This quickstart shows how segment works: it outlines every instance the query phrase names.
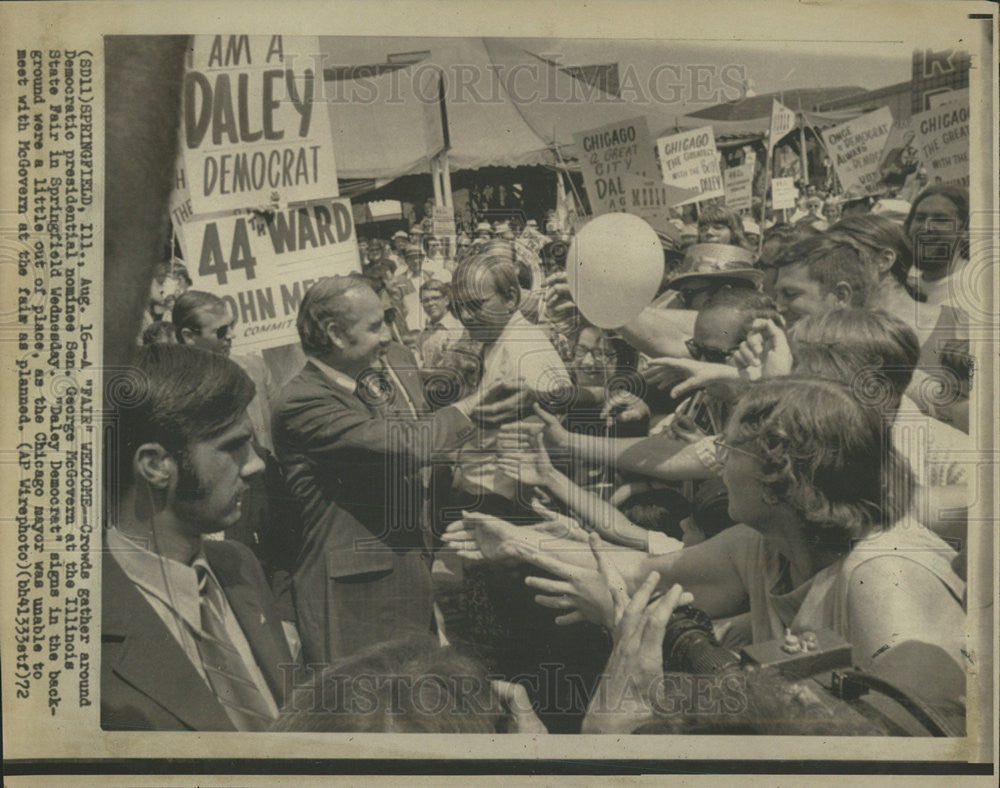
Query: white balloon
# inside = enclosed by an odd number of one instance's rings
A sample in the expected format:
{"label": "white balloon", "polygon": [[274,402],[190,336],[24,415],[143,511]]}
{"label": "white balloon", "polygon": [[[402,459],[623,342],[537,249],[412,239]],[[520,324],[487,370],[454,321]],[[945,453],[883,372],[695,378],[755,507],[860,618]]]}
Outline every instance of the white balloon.
{"label": "white balloon", "polygon": [[661,283],[664,271],[664,253],[657,234],[647,222],[638,216],[622,213],[610,213],[594,218],[581,228],[571,242],[567,257],[567,279],[573,299],[583,316],[594,325],[603,328],[616,328],[630,322],[653,300]]}

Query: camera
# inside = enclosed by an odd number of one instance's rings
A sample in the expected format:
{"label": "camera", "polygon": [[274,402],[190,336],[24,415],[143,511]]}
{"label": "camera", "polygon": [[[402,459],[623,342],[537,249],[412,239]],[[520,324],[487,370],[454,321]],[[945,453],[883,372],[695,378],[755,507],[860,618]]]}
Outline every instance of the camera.
{"label": "camera", "polygon": [[[663,642],[664,671],[717,676],[738,676],[747,701],[746,715],[755,716],[762,732],[808,734],[841,732],[847,735],[964,736],[964,715],[955,715],[926,703],[913,689],[853,667],[852,645],[828,628],[794,634],[787,630],[783,638],[744,646],[738,655],[718,644],[711,620],[702,610],[689,605],[678,607],[669,619]],[[774,711],[780,705],[788,714]]]}

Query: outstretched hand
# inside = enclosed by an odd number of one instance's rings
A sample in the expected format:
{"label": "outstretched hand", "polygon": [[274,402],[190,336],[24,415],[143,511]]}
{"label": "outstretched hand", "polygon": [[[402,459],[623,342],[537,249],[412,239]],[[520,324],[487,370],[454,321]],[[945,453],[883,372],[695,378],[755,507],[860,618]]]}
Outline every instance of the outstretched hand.
{"label": "outstretched hand", "polygon": [[676,584],[664,595],[654,598],[653,593],[660,579],[659,573],[652,571],[630,599],[620,596],[616,600],[616,607],[622,608],[614,633],[615,645],[597,690],[592,698],[582,728],[583,733],[629,733],[653,716],[655,695],[664,687],[662,646],[668,622],[675,608],[693,602],[693,596]]}
{"label": "outstretched hand", "polygon": [[[589,569],[566,563],[549,554],[538,552],[521,554],[523,559],[561,579],[553,579],[531,576],[524,579],[527,585],[544,593],[536,596],[535,601],[541,606],[563,611],[555,620],[557,624],[569,624],[585,621],[604,625],[610,630],[614,629],[616,622],[616,593],[625,594],[625,584],[620,575],[610,584],[599,570]],[[601,562],[607,560],[602,554],[605,545],[597,534],[590,534],[589,543],[600,568]]]}
{"label": "outstretched hand", "polygon": [[662,357],[649,360],[649,368],[645,373],[646,381],[661,388],[676,381],[677,373],[685,374],[686,378],[671,389],[670,394],[674,399],[678,399],[689,393],[701,389],[714,382],[732,380],[739,376],[736,368],[727,364],[720,364],[679,357]]}
{"label": "outstretched hand", "polygon": [[529,548],[537,548],[537,535],[516,526],[498,517],[476,513],[463,512],[463,519],[449,524],[441,538],[449,548],[456,551],[458,556],[470,560],[498,561],[518,557],[525,546]]}
{"label": "outstretched hand", "polygon": [[480,393],[475,393],[468,398],[470,405],[468,412],[471,420],[486,428],[495,428],[518,419],[529,410],[536,397],[534,392],[525,386],[518,385],[518,381],[498,381]]}

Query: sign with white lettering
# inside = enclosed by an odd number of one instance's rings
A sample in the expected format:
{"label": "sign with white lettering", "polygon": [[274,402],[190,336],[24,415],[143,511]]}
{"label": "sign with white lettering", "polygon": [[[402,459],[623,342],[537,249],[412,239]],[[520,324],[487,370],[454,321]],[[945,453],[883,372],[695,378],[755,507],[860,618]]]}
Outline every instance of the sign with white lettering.
{"label": "sign with white lettering", "polygon": [[880,187],[879,168],[883,151],[893,124],[892,114],[887,106],[874,111],[822,132],[826,147],[844,191],[858,191],[868,194],[876,193]]}
{"label": "sign with white lettering", "polygon": [[190,193],[190,208],[194,215],[259,206],[320,199],[339,194],[329,117],[321,103],[319,112],[314,110],[323,85],[323,74],[313,55],[320,53],[317,37],[303,37],[227,35],[223,36],[195,36],[184,80],[181,143],[183,167],[177,176]]}
{"label": "sign with white lettering", "polygon": [[335,198],[265,214],[227,216],[213,219],[192,218],[180,226],[190,258],[186,262],[195,288],[216,294],[223,299],[236,319],[234,352],[256,351],[298,342],[296,315],[303,295],[313,283],[323,277],[361,270],[350,201],[345,198]]}
{"label": "sign with white lettering", "polygon": [[930,183],[947,183],[968,186],[970,177],[969,170],[969,90],[952,91],[951,100],[933,109],[914,115],[911,120],[911,127],[916,133],[917,147],[922,161],[927,169]]}
{"label": "sign with white lettering", "polygon": [[713,130],[711,126],[659,138],[656,143],[664,182],[669,186],[685,189],[697,189],[698,195],[677,204],[685,204],[724,196],[725,192]]}

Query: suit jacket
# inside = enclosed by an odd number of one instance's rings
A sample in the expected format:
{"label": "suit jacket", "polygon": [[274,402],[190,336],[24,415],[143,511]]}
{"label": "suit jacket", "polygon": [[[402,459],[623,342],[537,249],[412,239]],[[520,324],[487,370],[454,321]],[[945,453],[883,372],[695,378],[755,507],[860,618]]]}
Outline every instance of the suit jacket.
{"label": "suit jacket", "polygon": [[356,393],[334,383],[316,366],[310,362],[283,388],[274,404],[272,431],[277,456],[284,468],[290,491],[302,507],[303,529],[293,581],[300,634],[306,661],[324,662],[352,651],[379,634],[357,639],[344,619],[348,612],[358,622],[382,621],[386,632],[399,623],[427,629],[430,624],[430,587],[427,569],[415,566],[413,553],[427,550],[423,468],[434,458],[439,480],[450,454],[476,433],[470,421],[453,406],[431,412],[425,399],[418,368],[410,351],[395,343],[386,356],[418,414],[417,419],[398,390],[384,401],[362,400]]}
{"label": "suit jacket", "polygon": [[[175,730],[228,731],[235,730],[225,710],[155,611],[109,553],[104,553],[102,575],[102,631],[101,724],[105,730]],[[247,547],[232,541],[205,541],[204,546],[206,556],[247,639],[257,663],[280,709],[293,676],[293,663],[277,609],[259,564]]]}

